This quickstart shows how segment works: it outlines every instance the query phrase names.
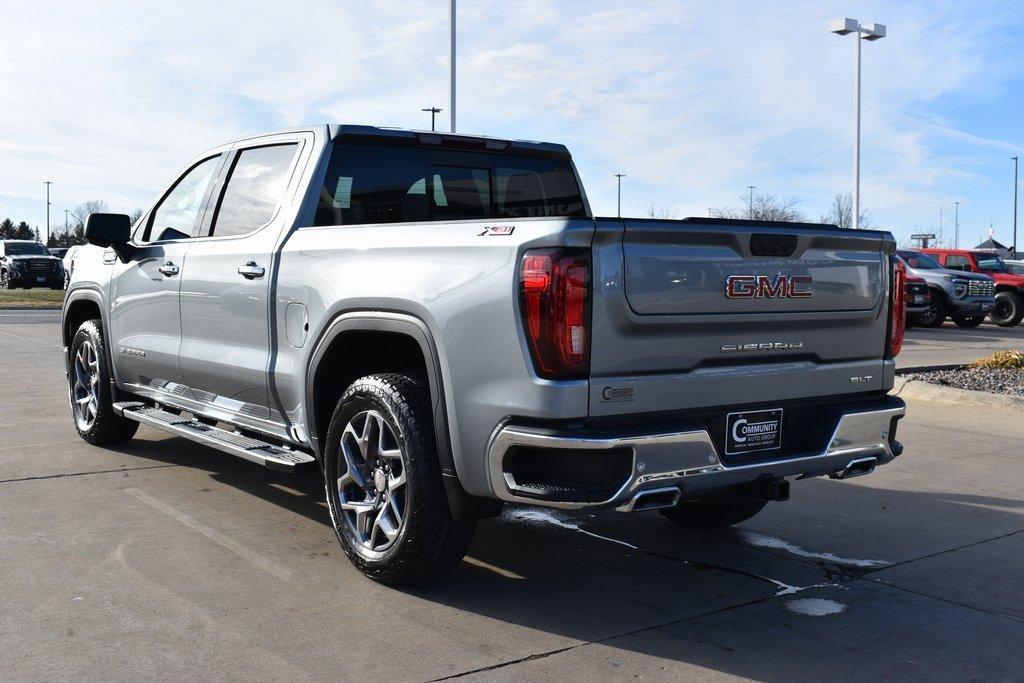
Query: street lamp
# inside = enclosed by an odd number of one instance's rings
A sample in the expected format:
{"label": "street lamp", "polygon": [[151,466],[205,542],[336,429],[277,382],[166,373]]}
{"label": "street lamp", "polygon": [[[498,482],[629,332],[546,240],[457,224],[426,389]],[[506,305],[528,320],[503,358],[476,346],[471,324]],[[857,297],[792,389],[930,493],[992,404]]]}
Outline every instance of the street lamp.
{"label": "street lamp", "polygon": [[50,208],[51,204],[49,194],[50,186],[53,181],[44,181],[46,188],[46,236],[44,240],[44,245],[49,242],[50,222]]}
{"label": "street lamp", "polygon": [[859,229],[860,185],[860,157],[861,99],[861,39],[874,41],[886,36],[886,25],[875,23],[861,25],[858,20],[850,18],[840,18],[829,23],[828,30],[839,35],[856,34],[855,47],[856,66],[855,71],[855,124],[854,147],[854,188],[852,200],[852,221],[854,229]]}
{"label": "street lamp", "polygon": [[753,197],[755,186],[748,186],[749,193],[748,210],[748,219],[753,221]]}
{"label": "street lamp", "polygon": [[617,194],[618,201],[617,202],[617,214],[620,219],[621,217],[621,179],[627,175],[619,173],[614,175],[616,176],[618,185]]}
{"label": "street lamp", "polygon": [[954,232],[954,249],[959,249],[959,226],[958,213],[959,203],[958,200],[955,204]]}
{"label": "street lamp", "polygon": [[1018,155],[1011,158],[1014,162],[1015,173],[1014,174],[1014,196],[1013,219],[1013,257],[1015,260],[1018,256],[1017,227],[1018,198]]}
{"label": "street lamp", "polygon": [[450,0],[449,9],[449,65],[450,69],[449,80],[449,100],[450,130],[451,134],[456,132],[456,0]]}

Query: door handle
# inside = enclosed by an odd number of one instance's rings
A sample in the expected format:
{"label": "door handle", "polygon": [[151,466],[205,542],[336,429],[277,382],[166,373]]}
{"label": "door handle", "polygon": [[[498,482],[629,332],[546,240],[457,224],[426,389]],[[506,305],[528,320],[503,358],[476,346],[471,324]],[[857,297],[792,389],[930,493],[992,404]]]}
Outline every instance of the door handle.
{"label": "door handle", "polygon": [[265,273],[265,269],[257,264],[255,261],[249,261],[244,266],[240,266],[237,271],[238,273],[247,279],[255,279],[263,277]]}
{"label": "door handle", "polygon": [[167,261],[164,265],[158,268],[159,272],[168,277],[176,275],[180,272],[180,268],[178,266],[174,265],[172,261]]}

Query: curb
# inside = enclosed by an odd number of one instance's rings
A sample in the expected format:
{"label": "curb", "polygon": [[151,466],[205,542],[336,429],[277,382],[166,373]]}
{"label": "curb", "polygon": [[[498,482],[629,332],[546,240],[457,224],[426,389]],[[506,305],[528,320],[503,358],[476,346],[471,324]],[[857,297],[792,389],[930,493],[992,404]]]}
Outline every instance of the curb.
{"label": "curb", "polygon": [[990,408],[994,408],[1024,413],[1024,398],[979,391],[962,389],[944,386],[919,380],[909,380],[902,377],[897,377],[893,388],[895,395],[905,399],[912,399],[962,405],[966,403]]}
{"label": "curb", "polygon": [[0,325],[5,324],[57,323],[61,321],[61,311],[52,309],[5,309],[0,311]]}

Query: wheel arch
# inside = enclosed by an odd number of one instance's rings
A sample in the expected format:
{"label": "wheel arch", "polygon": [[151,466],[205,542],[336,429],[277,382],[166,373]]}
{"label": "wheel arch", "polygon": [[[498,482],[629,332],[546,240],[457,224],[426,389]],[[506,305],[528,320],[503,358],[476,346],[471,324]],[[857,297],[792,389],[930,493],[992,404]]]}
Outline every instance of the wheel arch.
{"label": "wheel arch", "polygon": [[430,395],[435,439],[446,491],[454,518],[464,516],[467,497],[459,482],[455,466],[444,391],[444,379],[437,347],[429,328],[423,320],[409,314],[385,311],[354,311],[339,314],[327,324],[313,347],[306,370],[304,415],[309,439],[316,457],[323,466],[324,440],[331,413],[338,399],[352,380],[370,373],[403,371],[420,373],[426,378]]}

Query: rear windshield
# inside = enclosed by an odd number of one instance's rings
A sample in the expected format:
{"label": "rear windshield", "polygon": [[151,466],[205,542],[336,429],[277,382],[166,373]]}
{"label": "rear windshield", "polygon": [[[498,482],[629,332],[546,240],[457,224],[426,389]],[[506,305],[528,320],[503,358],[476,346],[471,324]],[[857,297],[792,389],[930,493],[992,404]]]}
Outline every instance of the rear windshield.
{"label": "rear windshield", "polygon": [[898,254],[911,268],[918,269],[941,269],[942,267],[938,262],[931,257],[925,254],[919,252],[906,250],[899,250]]}
{"label": "rear windshield", "polygon": [[5,253],[10,256],[51,256],[48,250],[40,243],[33,243],[29,242],[25,243],[9,242],[4,245]]}
{"label": "rear windshield", "polygon": [[314,225],[342,225],[471,219],[586,216],[584,204],[570,161],[503,154],[338,143],[334,148],[321,193]]}

